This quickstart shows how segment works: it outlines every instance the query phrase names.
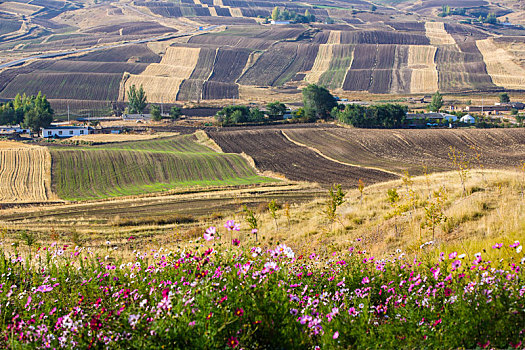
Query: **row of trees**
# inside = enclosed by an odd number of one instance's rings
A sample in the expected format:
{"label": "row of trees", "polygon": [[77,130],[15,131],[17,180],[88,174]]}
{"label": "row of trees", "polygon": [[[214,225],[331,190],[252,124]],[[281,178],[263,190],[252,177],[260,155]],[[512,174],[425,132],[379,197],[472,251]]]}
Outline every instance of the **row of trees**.
{"label": "row of trees", "polygon": [[334,109],[332,115],[338,120],[343,123],[362,128],[397,128],[403,126],[406,118],[407,108],[408,107],[395,104],[376,105],[368,107],[359,105],[350,104],[345,106],[340,106]]}
{"label": "row of trees", "polygon": [[315,16],[310,13],[308,9],[305,11],[304,15],[297,13],[293,11],[288,11],[285,7],[282,11],[277,5],[273,10],[271,16],[272,20],[279,21],[289,21],[287,20],[293,21],[297,23],[309,23],[315,21]]}
{"label": "row of trees", "polygon": [[39,92],[37,96],[32,95],[30,96],[17,94],[14,100],[6,103],[0,104],[0,125],[11,125],[20,124],[22,127],[31,129],[34,132],[38,132],[40,128],[49,126],[53,120],[54,113],[46,96]]}

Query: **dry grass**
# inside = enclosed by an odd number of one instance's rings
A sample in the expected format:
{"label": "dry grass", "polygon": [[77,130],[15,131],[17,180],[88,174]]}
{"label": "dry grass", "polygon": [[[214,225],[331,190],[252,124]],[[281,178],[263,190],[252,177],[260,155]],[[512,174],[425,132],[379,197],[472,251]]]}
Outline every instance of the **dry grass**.
{"label": "dry grass", "polygon": [[492,39],[487,39],[483,40],[478,40],[476,43],[478,48],[483,56],[487,69],[488,74],[490,75],[494,84],[510,89],[516,89],[521,90],[525,85],[525,68],[516,63],[516,58],[503,48],[498,48],[494,43]]}
{"label": "dry grass", "polygon": [[432,46],[417,46],[413,45],[409,47],[408,64],[408,68],[412,70],[410,89],[411,93],[428,93],[438,91],[438,76],[437,67],[434,60],[436,54],[437,48]]}
{"label": "dry grass", "polygon": [[131,141],[138,141],[147,140],[166,137],[172,137],[177,135],[180,133],[164,132],[159,133],[149,134],[93,134],[89,135],[75,136],[69,139],[63,141],[63,143],[68,143],[80,141],[96,143],[109,143]]}
{"label": "dry grass", "polygon": [[230,7],[229,6],[229,10],[232,17],[243,17],[243,16],[242,12],[240,8]]}
{"label": "dry grass", "polygon": [[0,201],[9,203],[26,202],[43,202],[57,197],[52,194],[51,187],[51,157],[49,151],[43,147],[19,147],[15,148],[4,148],[0,149]]}
{"label": "dry grass", "polygon": [[425,22],[426,35],[430,41],[431,45],[455,45],[456,43],[454,39],[445,29],[443,22]]}
{"label": "dry grass", "polygon": [[17,149],[26,148],[33,147],[26,144],[20,142],[10,141],[0,141],[0,150],[11,149]]}

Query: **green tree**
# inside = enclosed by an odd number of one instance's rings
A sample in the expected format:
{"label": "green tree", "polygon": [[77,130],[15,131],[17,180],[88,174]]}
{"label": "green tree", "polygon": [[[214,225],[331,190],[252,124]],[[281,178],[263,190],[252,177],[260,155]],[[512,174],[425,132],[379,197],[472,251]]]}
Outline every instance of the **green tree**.
{"label": "green tree", "polygon": [[499,95],[499,102],[502,103],[510,103],[510,98],[508,94],[509,93],[504,92]]}
{"label": "green tree", "polygon": [[142,114],[145,109],[147,105],[147,97],[142,85],[137,89],[133,83],[127,93],[128,99],[128,108],[130,113],[133,114],[137,113]]}
{"label": "green tree", "polygon": [[443,97],[438,90],[437,92],[433,95],[431,104],[429,106],[430,111],[435,112],[439,112],[441,108],[443,105]]}
{"label": "green tree", "polygon": [[170,117],[172,120],[176,120],[180,118],[182,115],[182,111],[180,107],[176,106],[172,106],[169,113]]}
{"label": "green tree", "polygon": [[28,99],[27,97],[22,99],[23,108],[25,112],[24,117],[22,124],[23,127],[31,129],[32,132],[37,132],[43,127],[47,127],[52,123],[53,119],[54,112],[49,103],[46,97],[41,92],[36,96],[32,96]]}
{"label": "green tree", "polygon": [[277,210],[280,209],[280,206],[275,199],[274,199],[269,202],[268,207],[271,216],[274,220],[275,226],[276,226],[276,230],[278,230],[277,217]]}
{"label": "green tree", "polygon": [[271,18],[276,21],[278,20],[280,16],[280,12],[279,7],[275,6],[272,12]]}
{"label": "green tree", "polygon": [[151,108],[150,112],[152,116],[153,120],[158,121],[162,120],[162,116],[161,114],[160,107],[157,105],[153,105]]}
{"label": "green tree", "polygon": [[306,118],[307,117],[311,122],[320,118],[325,119],[329,117],[331,112],[333,108],[337,106],[336,100],[332,94],[325,88],[321,86],[315,84],[311,84],[302,90],[303,101]]}
{"label": "green tree", "polygon": [[271,121],[272,120],[282,120],[287,109],[285,105],[283,103],[279,102],[275,102],[267,104],[266,109],[267,107],[267,113]]}

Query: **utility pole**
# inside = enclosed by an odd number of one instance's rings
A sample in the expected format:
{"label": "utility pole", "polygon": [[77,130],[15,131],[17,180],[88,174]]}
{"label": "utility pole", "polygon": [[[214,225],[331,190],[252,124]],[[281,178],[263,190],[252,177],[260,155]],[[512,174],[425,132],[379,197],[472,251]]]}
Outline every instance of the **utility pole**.
{"label": "utility pole", "polygon": [[67,106],[68,121],[68,125],[70,122],[70,112],[69,103],[68,101]]}

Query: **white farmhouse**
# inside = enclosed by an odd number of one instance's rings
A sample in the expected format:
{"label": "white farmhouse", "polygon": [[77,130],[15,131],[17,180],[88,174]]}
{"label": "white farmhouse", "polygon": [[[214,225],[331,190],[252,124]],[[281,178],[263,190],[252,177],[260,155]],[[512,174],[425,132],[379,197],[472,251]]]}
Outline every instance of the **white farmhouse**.
{"label": "white farmhouse", "polygon": [[460,122],[468,124],[474,124],[476,119],[469,114],[466,115],[460,118]]}
{"label": "white farmhouse", "polygon": [[86,135],[92,133],[92,128],[87,126],[52,126],[54,127],[41,128],[41,134],[42,138],[51,138],[55,137],[60,138],[66,138],[76,136]]}
{"label": "white farmhouse", "polygon": [[30,133],[30,130],[28,129],[23,128],[19,125],[12,125],[10,126],[0,126],[0,134],[16,134],[14,133],[23,134]]}
{"label": "white farmhouse", "polygon": [[289,20],[271,20],[271,25],[287,25],[291,24],[291,21]]}

